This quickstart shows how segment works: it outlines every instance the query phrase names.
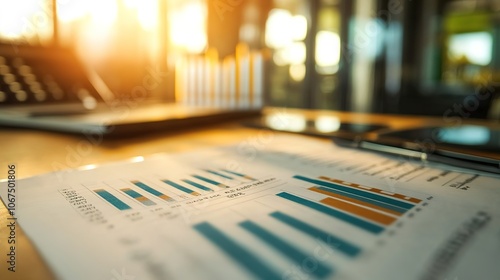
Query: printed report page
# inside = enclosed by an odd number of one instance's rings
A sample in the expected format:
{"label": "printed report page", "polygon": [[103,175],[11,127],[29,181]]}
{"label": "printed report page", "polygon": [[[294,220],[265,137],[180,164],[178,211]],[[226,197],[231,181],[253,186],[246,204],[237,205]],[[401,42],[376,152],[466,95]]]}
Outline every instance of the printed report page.
{"label": "printed report page", "polygon": [[67,170],[17,181],[15,192],[17,199],[15,207],[8,207],[8,181],[1,184],[1,195],[5,204],[54,272],[60,279],[486,279],[492,279],[500,275],[500,180],[492,175],[462,172],[446,168],[426,165],[404,157],[389,157],[369,152],[337,147],[330,143],[300,136],[273,136],[255,145],[240,144],[178,154],[163,154],[127,162],[113,163],[86,170]]}

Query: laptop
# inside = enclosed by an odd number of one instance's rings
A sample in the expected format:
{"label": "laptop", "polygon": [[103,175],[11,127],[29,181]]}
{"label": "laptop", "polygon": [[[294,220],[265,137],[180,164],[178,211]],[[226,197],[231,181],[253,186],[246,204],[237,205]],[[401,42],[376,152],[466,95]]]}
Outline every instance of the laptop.
{"label": "laptop", "polygon": [[153,131],[170,130],[258,115],[261,109],[256,108],[218,108],[203,106],[190,106],[162,101],[146,100],[138,101],[131,99],[126,102],[120,102],[99,76],[93,71],[85,67],[71,51],[63,49],[0,45],[0,125],[5,126],[30,128],[72,133],[97,133],[105,135],[139,135]]}

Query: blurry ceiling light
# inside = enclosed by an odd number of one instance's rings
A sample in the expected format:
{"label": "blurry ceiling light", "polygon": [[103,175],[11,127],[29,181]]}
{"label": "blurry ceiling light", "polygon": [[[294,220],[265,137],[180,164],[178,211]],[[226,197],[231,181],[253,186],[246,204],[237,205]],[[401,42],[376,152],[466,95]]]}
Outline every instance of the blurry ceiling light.
{"label": "blurry ceiling light", "polygon": [[341,121],[337,117],[329,116],[320,116],[316,118],[315,122],[315,126],[316,130],[317,130],[324,133],[328,133],[338,131],[341,125]]}
{"label": "blurry ceiling light", "polygon": [[449,54],[452,59],[458,60],[464,57],[472,64],[483,65],[487,65],[491,62],[492,58],[493,39],[491,34],[488,32],[472,32],[470,33],[454,34],[450,36],[449,41]]}
{"label": "blurry ceiling light", "polygon": [[304,16],[300,15],[295,15],[291,20],[291,28],[293,32],[293,39],[297,41],[300,41],[305,40],[307,33],[308,25],[307,20]]}
{"label": "blurry ceiling light", "polygon": [[295,81],[298,82],[303,81],[305,77],[306,71],[306,67],[304,63],[300,64],[290,65],[289,72],[290,77]]}
{"label": "blurry ceiling light", "polygon": [[319,31],[316,36],[316,50],[315,59],[317,67],[318,72],[322,74],[333,74],[338,71],[338,65],[340,60],[341,44],[339,35],[337,33],[329,31]]}
{"label": "blurry ceiling light", "polygon": [[284,53],[286,62],[289,64],[300,64],[305,63],[306,59],[306,46],[304,42],[294,42],[285,48],[285,52]]}
{"label": "blurry ceiling light", "polygon": [[285,47],[290,44],[293,40],[292,27],[291,29],[290,23],[293,17],[289,11],[280,9],[274,9],[270,11],[269,16],[266,23],[266,28],[265,41],[267,46],[273,48],[277,49]]}

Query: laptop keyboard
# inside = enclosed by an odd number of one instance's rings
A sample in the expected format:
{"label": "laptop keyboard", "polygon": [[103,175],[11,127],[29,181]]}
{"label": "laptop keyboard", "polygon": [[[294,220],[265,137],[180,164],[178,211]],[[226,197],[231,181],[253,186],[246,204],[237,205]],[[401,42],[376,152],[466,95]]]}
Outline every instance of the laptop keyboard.
{"label": "laptop keyboard", "polygon": [[16,105],[53,104],[64,103],[94,103],[101,100],[97,92],[88,80],[86,75],[78,61],[73,57],[66,53],[45,52],[45,51],[38,54],[36,52],[29,55],[7,55],[0,53],[0,107]]}

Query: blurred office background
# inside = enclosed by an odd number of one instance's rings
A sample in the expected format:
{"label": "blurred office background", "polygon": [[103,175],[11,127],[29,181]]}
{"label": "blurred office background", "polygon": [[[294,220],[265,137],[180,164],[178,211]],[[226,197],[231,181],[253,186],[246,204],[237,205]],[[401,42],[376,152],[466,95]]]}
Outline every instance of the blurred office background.
{"label": "blurred office background", "polygon": [[447,117],[459,117],[500,118],[498,95],[500,84],[500,0],[426,0],[418,1],[396,0],[275,0],[269,1],[239,0],[18,0],[0,2],[0,44],[13,46],[26,45],[50,48],[55,46],[73,49],[85,64],[96,70],[117,97],[129,96],[135,85],[144,83],[145,77],[155,77],[158,83],[147,92],[152,99],[170,101],[181,98],[176,90],[176,65],[191,58],[212,56],[218,61],[237,56],[238,46],[244,46],[247,51],[261,53],[263,61],[265,105],[365,112],[437,115]]}

